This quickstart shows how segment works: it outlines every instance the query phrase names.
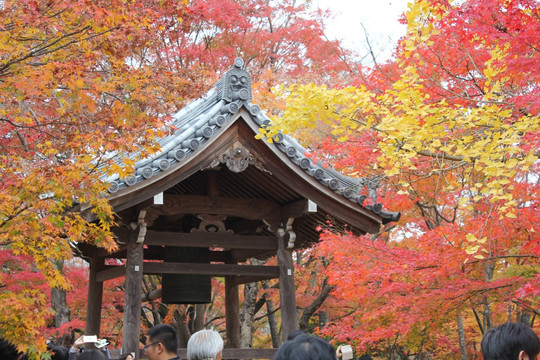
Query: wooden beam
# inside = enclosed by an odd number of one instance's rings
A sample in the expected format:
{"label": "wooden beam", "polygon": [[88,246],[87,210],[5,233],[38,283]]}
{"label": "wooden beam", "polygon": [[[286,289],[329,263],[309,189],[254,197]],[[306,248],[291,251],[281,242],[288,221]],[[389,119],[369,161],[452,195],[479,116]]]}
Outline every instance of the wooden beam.
{"label": "wooden beam", "polygon": [[[111,255],[117,253],[112,253],[107,250],[103,248],[99,248],[93,245],[86,243],[78,243],[76,246],[79,251],[83,254],[83,257],[100,257],[102,258],[115,257]],[[124,247],[117,250],[120,252],[126,248]]]}
{"label": "wooden beam", "polygon": [[245,283],[255,282],[273,279],[277,277],[273,276],[237,276],[233,278],[236,285],[247,284]]}
{"label": "wooden beam", "polygon": [[218,174],[218,170],[210,170],[205,172],[206,178],[206,192],[209,196],[214,197],[220,196],[219,195],[219,191],[220,187]]}
{"label": "wooden beam", "polygon": [[[210,251],[209,258],[210,262],[215,262],[222,263],[231,260],[241,263],[252,257],[270,257],[275,255],[275,250],[261,250],[242,249],[238,250]],[[144,256],[145,260],[164,260],[164,248],[159,246],[151,246],[146,248],[144,252]]]}
{"label": "wooden beam", "polygon": [[272,250],[277,250],[278,246],[276,236],[257,236],[237,235],[218,233],[191,233],[161,232],[148,230],[146,234],[145,241],[146,245],[176,246],[183,247],[219,247],[229,249],[249,249]]}
{"label": "wooden beam", "polygon": [[268,258],[276,255],[276,250],[259,250],[237,249],[239,250],[234,249],[230,251],[231,257],[239,263],[247,261],[247,259],[254,257]]}
{"label": "wooden beam", "polygon": [[[263,349],[247,348],[224,348],[222,351],[222,359],[273,359],[274,356],[278,349],[272,348]],[[187,359],[187,348],[179,348],[177,352],[178,356],[182,359]],[[115,349],[111,349],[110,351],[112,359],[116,359],[120,357],[120,351]],[[139,349],[139,354],[140,358],[144,358],[145,354],[143,349]]]}
{"label": "wooden beam", "polygon": [[239,310],[240,306],[238,288],[233,276],[225,276],[225,302],[226,324],[226,329],[227,347],[234,348],[238,348],[240,345],[240,323]]}
{"label": "wooden beam", "polygon": [[159,263],[149,262],[144,262],[144,274],[195,274],[221,277],[229,275],[248,276],[271,276],[275,278],[279,277],[279,267],[275,266],[235,265],[237,264],[211,264],[164,262]]}
{"label": "wooden beam", "polygon": [[[124,299],[125,308],[123,328],[123,347],[124,353],[137,351],[139,347],[140,330],[141,304],[142,281],[143,275],[143,242],[131,241],[127,245],[127,251],[128,257],[124,268],[126,272],[125,289],[125,301]],[[136,360],[140,358],[136,356]]]}
{"label": "wooden beam", "polygon": [[283,344],[286,341],[289,334],[298,328],[298,322],[296,308],[295,286],[294,279],[294,268],[291,251],[287,250],[285,247],[283,236],[278,235],[279,243],[279,248],[277,252],[277,257],[279,269],[279,281],[280,297],[282,321],[281,335]]}
{"label": "wooden beam", "polygon": [[[120,245],[120,246],[117,251],[111,252],[105,249],[95,247],[93,250],[93,254],[95,254],[95,256],[106,258],[121,258],[125,259],[127,255],[127,249],[124,245]],[[86,255],[85,250],[80,250]],[[90,247],[94,247],[90,244],[87,248]],[[79,249],[81,249],[80,245],[79,247],[78,245]]]}
{"label": "wooden beam", "polygon": [[312,201],[308,199],[303,199],[298,201],[297,201],[284,206],[281,209],[281,220],[293,217],[294,218],[299,217],[305,214],[310,213],[317,213],[317,204]]}
{"label": "wooden beam", "polygon": [[156,206],[151,206],[147,208],[148,214],[155,215],[197,214],[203,214],[226,215],[232,217],[237,217],[255,220],[272,219],[278,219],[280,215],[280,206],[273,201],[261,199],[232,198],[215,196],[185,195],[164,194],[164,205]]}
{"label": "wooden beam", "polygon": [[101,311],[102,305],[103,283],[97,280],[97,275],[104,265],[104,258],[100,257],[92,257],[90,261],[90,274],[88,282],[88,292],[87,305],[86,324],[85,333],[88,335],[95,335],[99,336],[100,331]]}
{"label": "wooden beam", "polygon": [[[261,250],[255,249],[232,249],[234,250],[216,251],[210,251],[209,258],[210,262],[226,262],[230,260],[233,260],[240,263],[247,261],[247,259],[254,257],[262,257],[267,258],[275,255],[275,250],[269,250],[265,249]],[[122,266],[104,266],[104,269],[98,272],[97,277],[97,281],[105,281],[124,276],[125,274],[125,268]],[[144,250],[144,260],[164,260],[164,247],[152,246]],[[120,259],[125,259],[126,255],[122,253],[112,255],[111,258]]]}
{"label": "wooden beam", "polygon": [[123,266],[104,266],[105,269],[100,271],[96,274],[96,281],[101,282],[108,280],[114,279],[120,277],[122,277],[126,275],[126,267],[122,265]]}
{"label": "wooden beam", "polygon": [[[164,260],[164,254],[165,248],[158,246],[152,246],[145,249],[144,255],[146,260]],[[210,262],[224,262],[227,260],[232,259],[230,251],[210,251],[209,258]]]}
{"label": "wooden beam", "polygon": [[[225,348],[222,353],[222,359],[272,359],[277,351],[277,349],[259,349]],[[187,356],[187,350],[186,353]]]}
{"label": "wooden beam", "polygon": [[[261,269],[254,270],[258,273],[258,275],[251,273],[251,270],[244,270],[252,265],[236,265],[239,269],[231,268],[226,270],[237,277],[235,279],[237,285],[253,282],[277,278],[279,275],[277,272],[278,267],[270,266],[260,266]],[[99,271],[96,275],[96,281],[101,282],[121,277],[126,276],[126,268],[123,266],[106,266],[106,270]],[[157,270],[154,265],[148,265],[151,264],[165,264],[165,273],[176,273],[167,265],[172,264],[177,264],[174,268],[182,269],[185,267],[179,264],[192,265],[194,263],[145,263],[144,268],[144,274],[158,274]],[[194,264],[197,265],[192,271],[185,269],[184,270],[180,270],[182,274],[195,274],[194,271],[198,271],[204,267],[211,267],[224,266],[221,264]],[[206,269],[202,270],[204,274],[214,276],[224,275],[223,273],[219,273],[219,270]],[[241,272],[242,275],[232,273],[237,271]],[[246,271],[252,275],[245,275]],[[203,267],[199,267],[199,265],[204,265]],[[274,268],[272,269],[265,269],[267,268]]]}
{"label": "wooden beam", "polygon": [[260,220],[256,220],[238,219],[228,224],[229,226],[228,228],[238,235],[248,235],[257,234],[264,230],[268,228],[267,224]]}

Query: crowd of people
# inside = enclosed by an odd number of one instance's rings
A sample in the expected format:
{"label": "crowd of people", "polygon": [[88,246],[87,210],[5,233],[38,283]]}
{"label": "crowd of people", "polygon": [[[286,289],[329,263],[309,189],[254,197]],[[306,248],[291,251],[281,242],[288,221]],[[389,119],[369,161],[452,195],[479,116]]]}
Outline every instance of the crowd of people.
{"label": "crowd of people", "polygon": [[[531,328],[521,323],[509,322],[490,329],[485,333],[481,342],[481,351],[483,355],[483,360],[537,360],[540,352],[540,339]],[[348,360],[340,346],[336,349],[327,341],[317,336],[311,335],[299,330],[290,333],[287,340],[277,351],[273,360]],[[147,342],[144,348],[148,360],[180,360],[176,353],[177,345],[175,329],[168,325],[158,325],[148,331]],[[188,341],[187,350],[187,360],[222,360],[223,340],[216,330],[202,330],[193,334]],[[361,360],[372,360],[371,356],[365,354],[357,359]]]}
{"label": "crowd of people", "polygon": [[[481,341],[481,350],[484,360],[537,360],[540,352],[540,340],[536,333],[529,327],[523,324],[515,322],[509,322],[487,330]],[[291,333],[275,354],[273,360],[344,360],[353,359],[352,354],[348,355],[344,347],[334,348],[329,342],[317,336],[310,335],[300,330],[296,330]],[[145,357],[149,360],[181,360],[177,353],[178,341],[176,330],[171,325],[161,324],[153,327],[146,333],[146,342],[143,348]],[[194,333],[190,338],[187,345],[187,360],[221,360],[224,346],[223,340],[217,331],[205,329]],[[48,347],[51,360],[110,360],[109,352],[102,349],[87,349],[75,352],[65,347],[48,342]],[[0,339],[0,360],[28,360],[25,355],[19,353],[15,347],[4,339]],[[121,356],[118,360],[135,360],[134,354],[130,353]],[[363,355],[357,360],[372,360],[371,356]],[[78,347],[74,345],[71,349]]]}

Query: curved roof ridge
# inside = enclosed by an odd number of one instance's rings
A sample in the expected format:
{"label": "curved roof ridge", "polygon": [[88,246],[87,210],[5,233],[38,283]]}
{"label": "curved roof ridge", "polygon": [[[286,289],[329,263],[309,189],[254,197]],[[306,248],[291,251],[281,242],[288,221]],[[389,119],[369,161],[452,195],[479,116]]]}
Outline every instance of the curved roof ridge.
{"label": "curved roof ridge", "polygon": [[[251,82],[250,74],[243,68],[245,62],[238,57],[234,62],[234,66],[203,96],[189,104],[174,115],[172,124],[176,129],[174,133],[159,139],[161,150],[135,163],[135,172],[126,178],[121,178],[117,175],[102,179],[110,183],[109,192],[114,193],[122,189],[144,181],[161,172],[169,170],[171,166],[181,162],[187,157],[195,155],[200,145],[212,138],[243,107],[250,113],[252,119],[258,126],[263,127],[270,125],[271,120],[261,109],[258,105],[252,103]],[[399,220],[399,213],[384,212],[381,204],[377,202],[377,195],[376,191],[381,179],[377,178],[371,179],[350,177],[330,168],[325,168],[319,163],[315,163],[306,155],[307,151],[296,139],[280,132],[273,143],[267,146],[274,146],[286,155],[292,163],[299,167],[306,173],[338,195],[349,201],[356,203],[382,217],[384,223]],[[372,199],[370,203],[365,203],[368,197]],[[366,186],[368,195],[363,194]]]}

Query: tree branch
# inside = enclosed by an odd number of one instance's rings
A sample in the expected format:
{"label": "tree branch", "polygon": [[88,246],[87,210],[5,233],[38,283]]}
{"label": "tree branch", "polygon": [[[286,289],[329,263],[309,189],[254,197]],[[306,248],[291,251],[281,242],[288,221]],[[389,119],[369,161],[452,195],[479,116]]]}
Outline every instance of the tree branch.
{"label": "tree branch", "polygon": [[300,318],[299,323],[300,329],[304,330],[308,329],[309,320],[313,315],[322,305],[331,292],[335,287],[328,284],[328,277],[324,277],[323,284],[321,292],[319,294],[311,304],[305,307]]}

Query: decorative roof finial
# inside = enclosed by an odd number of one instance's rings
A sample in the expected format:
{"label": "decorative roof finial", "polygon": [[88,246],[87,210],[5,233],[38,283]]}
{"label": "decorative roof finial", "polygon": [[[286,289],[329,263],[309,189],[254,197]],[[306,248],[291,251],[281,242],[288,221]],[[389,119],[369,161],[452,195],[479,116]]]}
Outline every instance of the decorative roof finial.
{"label": "decorative roof finial", "polygon": [[248,72],[243,68],[244,64],[244,60],[240,58],[236,58],[234,61],[234,66],[226,73],[222,89],[222,99],[228,102],[239,100],[249,102],[252,100],[251,87],[251,78]]}
{"label": "decorative roof finial", "polygon": [[243,59],[239,57],[234,60],[234,67],[237,68],[241,69],[243,68],[245,63]]}

